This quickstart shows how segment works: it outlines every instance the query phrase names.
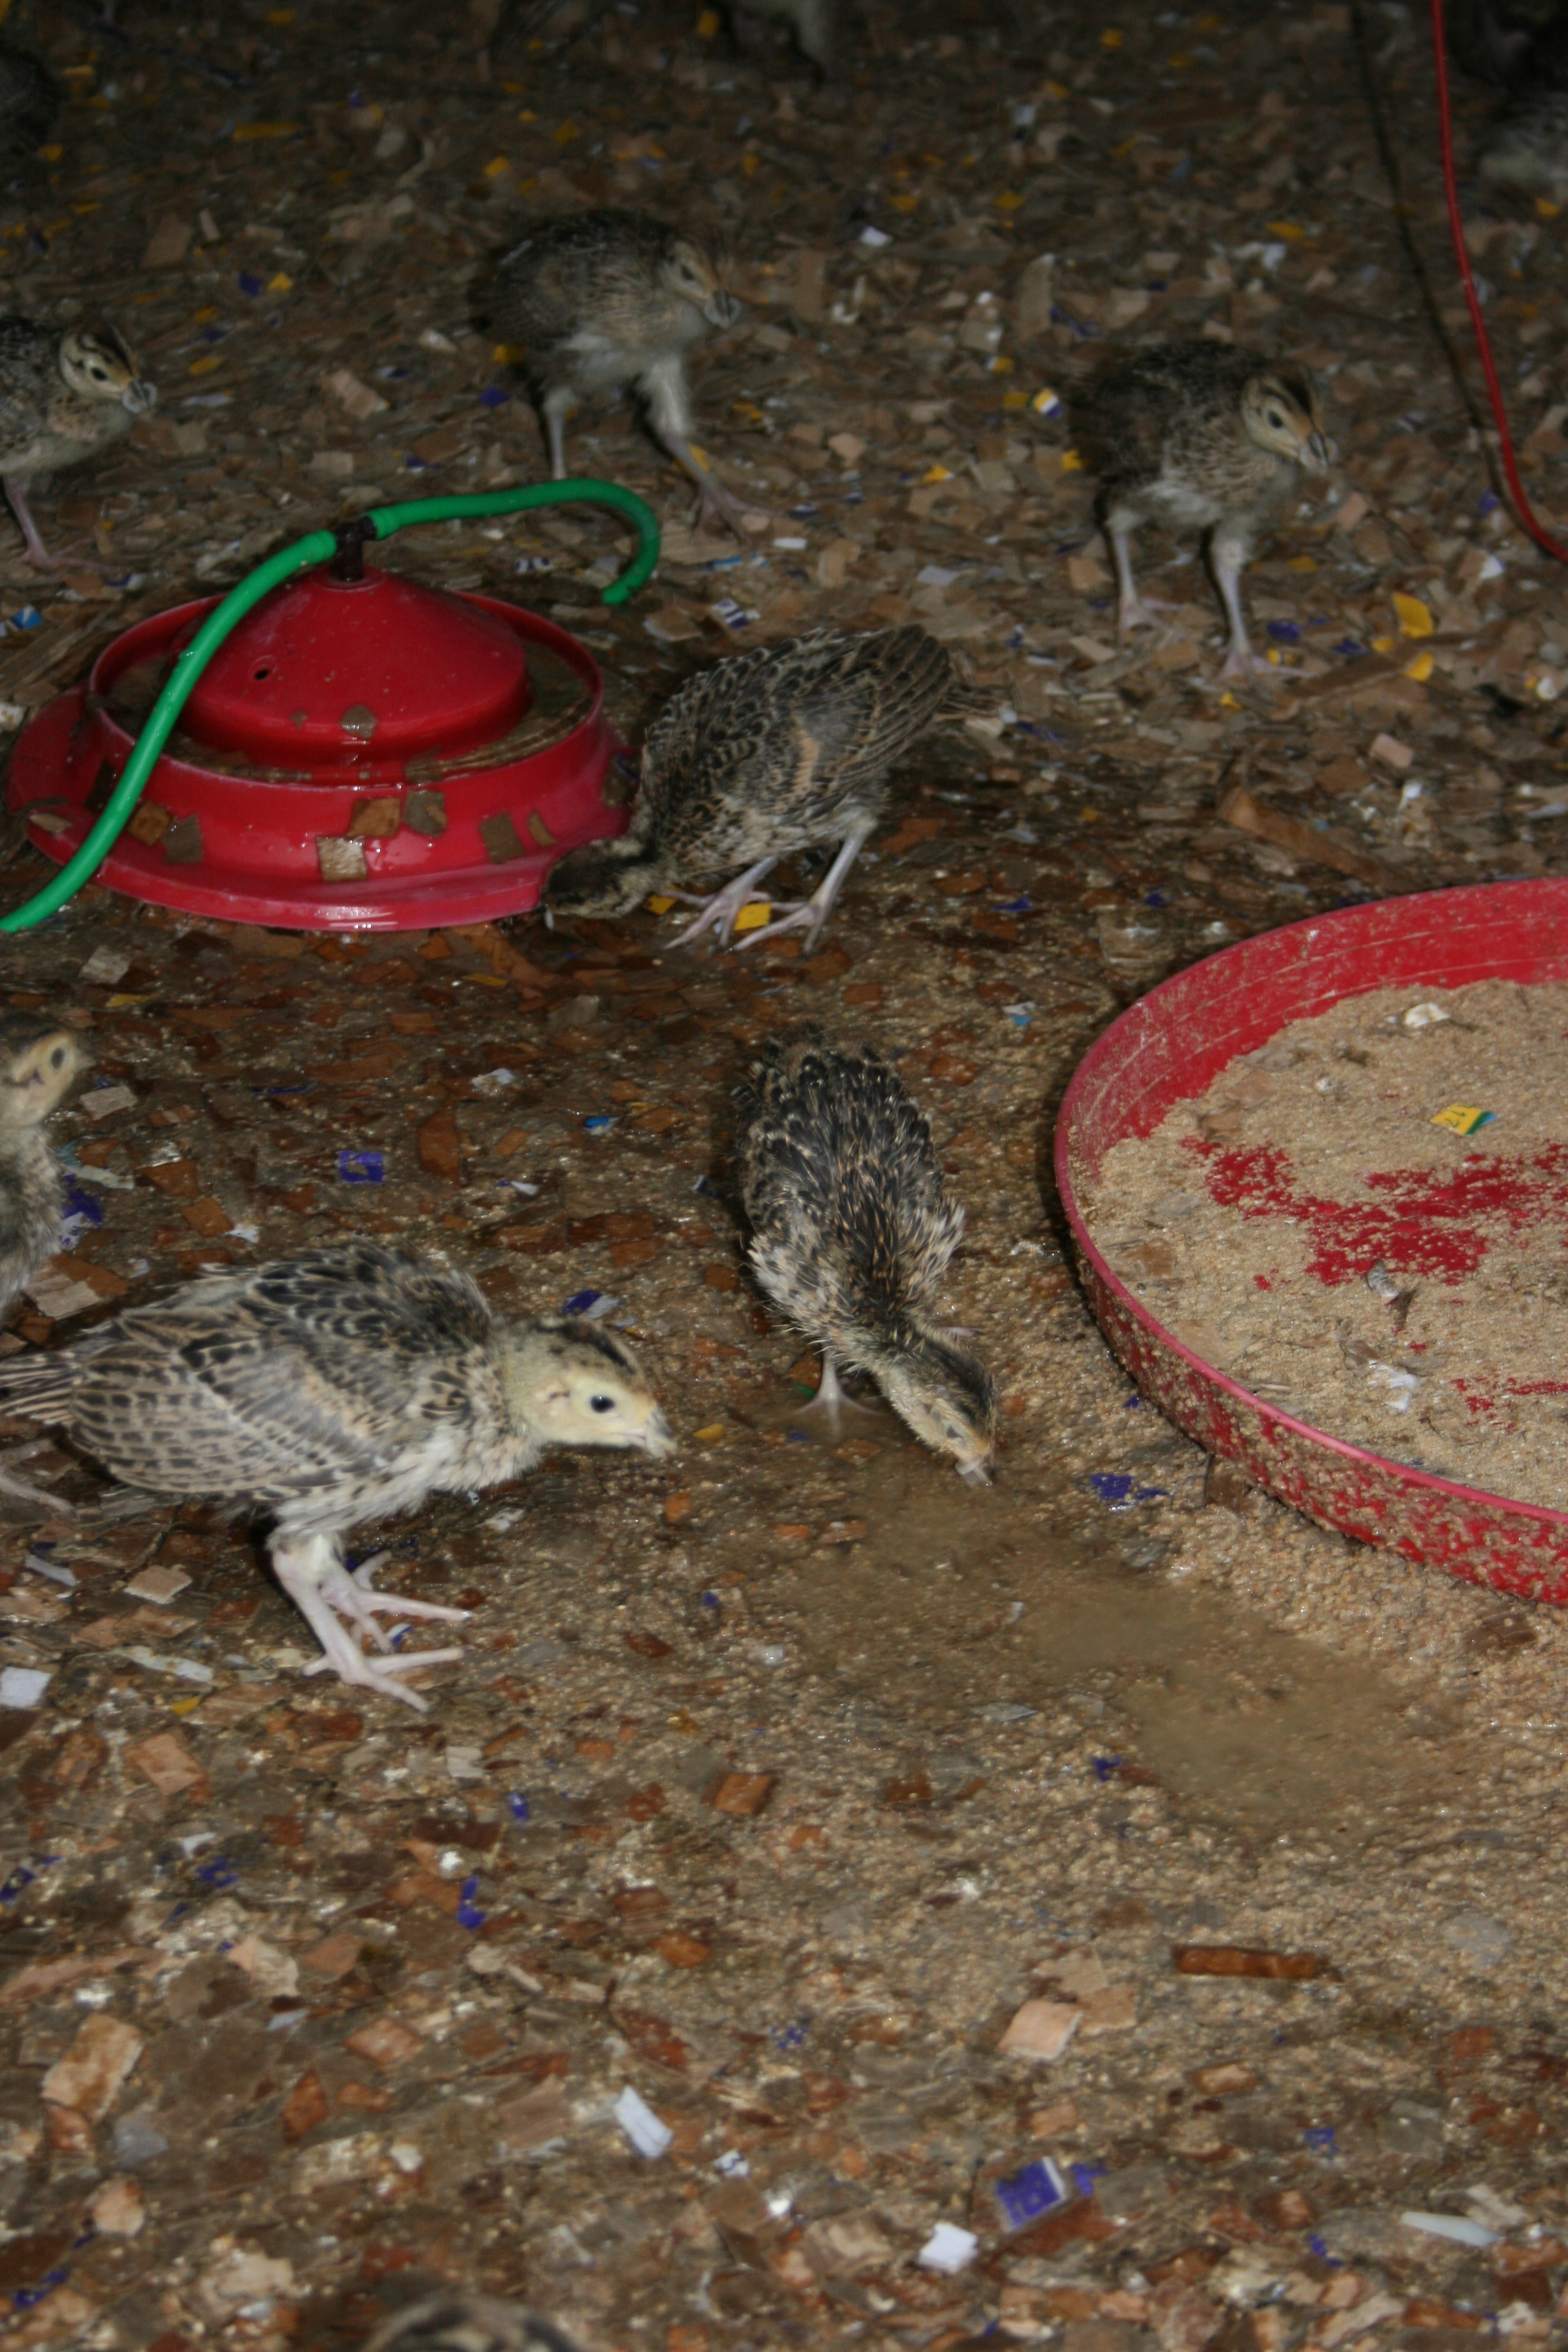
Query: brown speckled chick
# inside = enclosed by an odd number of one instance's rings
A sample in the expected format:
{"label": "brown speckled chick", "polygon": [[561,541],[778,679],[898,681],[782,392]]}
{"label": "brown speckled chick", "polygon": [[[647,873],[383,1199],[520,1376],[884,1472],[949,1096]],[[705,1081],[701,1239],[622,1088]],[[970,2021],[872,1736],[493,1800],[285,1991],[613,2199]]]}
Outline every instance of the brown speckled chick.
{"label": "brown speckled chick", "polygon": [[686,354],[710,329],[730,327],[742,308],[722,288],[713,260],[696,241],[634,210],[605,207],[538,224],[500,262],[491,313],[494,330],[508,345],[520,347],[548,438],[553,478],[564,479],[563,422],[584,398],[633,387],[645,404],[650,430],[700,488],[699,522],[722,520],[743,538],[745,509],[721,485],[705,454],[691,445],[691,402],[685,372]]}
{"label": "brown speckled chick", "polygon": [[795,1327],[824,1350],[818,1403],[830,1412],[842,1402],[837,1367],[871,1372],[895,1411],[927,1444],[953,1457],[964,1476],[984,1480],[994,1442],[995,1391],[990,1373],[936,1321],[937,1295],[963,1231],[963,1210],[946,1196],[927,1125],[891,1067],[868,1047],[839,1048],[814,1027],[771,1043],[739,1089],[741,1189],[753,1234],[750,1255],[759,1284]]}
{"label": "brown speckled chick", "polygon": [[1146,521],[1199,528],[1230,627],[1224,677],[1274,674],[1250,648],[1238,583],[1258,532],[1300,487],[1303,468],[1324,471],[1330,461],[1315,386],[1306,368],[1210,341],[1155,344],[1110,363],[1074,403],[1074,426],[1086,459],[1100,478],[1098,515],[1113,551],[1119,587],[1118,635],[1142,625],[1159,625],[1158,613],[1138,596],[1128,546],[1132,532]]}
{"label": "brown speckled chick", "polygon": [[0,316],[0,484],[23,531],[28,560],[38,568],[56,568],[69,558],[49,556],[32,520],[26,493],[34,482],[88,458],[130,429],[135,416],[151,411],[156,401],[155,388],[140,377],[135,358],[123,340],[111,331],[57,332],[17,315]]}
{"label": "brown speckled chick", "polygon": [[72,1032],[13,1016],[0,1024],[0,1314],[4,1313],[60,1245],[59,1230],[65,1194],[64,1175],[44,1132],[44,1123],[61,1104],[79,1074],[91,1066],[91,1055]]}
{"label": "brown speckled chick", "polygon": [[68,1348],[0,1365],[0,1402],[68,1433],[126,1484],[161,1495],[216,1499],[267,1509],[273,1571],[322,1643],[316,1667],[419,1708],[426,1703],[396,1681],[397,1673],[461,1655],[455,1649],[368,1658],[350,1629],[391,1650],[375,1615],[460,1619],[467,1612],[371,1591],[366,1581],[374,1560],[345,1570],[342,1537],[357,1522],[414,1507],[432,1493],[477,1490],[521,1476],[552,1445],[612,1445],[662,1456],[673,1449],[666,1422],[628,1348],[595,1324],[566,1317],[501,1325],[468,1278],[370,1244],[354,1244],[188,1284],[162,1302],[132,1308]]}
{"label": "brown speckled chick", "polygon": [[571,2341],[554,2324],[518,2305],[460,2288],[452,2288],[426,2296],[386,2321],[365,2344],[363,2352],[575,2352]]}
{"label": "brown speckled chick", "polygon": [[716,664],[686,682],[660,712],[644,745],[640,792],[629,831],[619,838],[570,853],[550,872],[543,898],[551,914],[603,918],[630,911],[650,892],[742,867],[734,881],[708,900],[674,945],[688,944],[711,924],[725,943],[755,886],[782,858],[816,844],[838,844],[837,855],[814,898],[776,922],[746,934],[745,945],[788,929],[805,929],[808,949],[819,935],[854,858],[883,817],[889,772],[927,731],[969,704],[944,648],[916,625],[857,635],[820,632]]}

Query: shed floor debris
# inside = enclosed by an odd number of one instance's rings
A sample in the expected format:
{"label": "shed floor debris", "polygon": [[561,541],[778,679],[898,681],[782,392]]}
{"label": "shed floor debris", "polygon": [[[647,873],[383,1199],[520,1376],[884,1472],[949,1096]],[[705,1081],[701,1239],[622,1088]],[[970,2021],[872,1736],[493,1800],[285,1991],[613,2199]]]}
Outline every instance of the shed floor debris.
{"label": "shed floor debris", "polygon": [[[528,205],[638,202],[726,246],[749,313],[697,367],[704,446],[772,528],[749,547],[691,536],[685,488],[622,410],[579,419],[573,460],[653,499],[668,534],[655,587],[614,615],[595,601],[622,541],[598,515],[407,533],[386,562],[550,609],[594,646],[627,736],[700,659],[802,627],[923,620],[996,696],[996,728],[922,749],[817,952],[672,953],[663,921],[342,940],[182,922],[93,891],[4,954],[5,994],[90,1030],[103,1083],[63,1121],[82,1219],[16,1335],[61,1338],[174,1277],[357,1233],[447,1253],[506,1306],[604,1305],[654,1365],[683,1450],[672,1465],[559,1459],[515,1490],[377,1529],[408,1590],[474,1611],[419,1722],[302,1677],[311,1645],[238,1527],[196,1508],[82,1528],[6,1523],[0,1577],[0,1733],[8,1832],[0,1896],[0,2343],[153,2352],[342,2352],[433,2279],[527,2296],[596,2352],[1053,2342],[1071,2352],[1254,2352],[1551,2337],[1568,2265],[1567,2043],[1560,2013],[1567,1623],[1321,1532],[1226,1479],[1128,1391],[1064,1265],[1047,1173],[1051,1114],[1074,1062],[1119,1006],[1179,962],[1360,890],[1551,871],[1561,862],[1568,606],[1494,498],[1441,230],[1429,73],[1415,17],[1311,9],[1061,16],[869,6],[846,83],[819,91],[765,29],[747,58],[674,7],[565,8],[514,55],[482,5],[177,13],[127,0],[104,22],[61,0],[37,29],[72,93],[53,152],[0,194],[3,299],[48,320],[110,311],[163,395],[125,446],[37,499],[41,525],[106,565],[35,576],[0,542],[7,715],[37,709],[132,617],[229,584],[273,546],[386,499],[536,478],[542,448],[515,374],[481,327],[484,275]],[[970,1215],[952,1300],[1005,1391],[998,1485],[973,1496],[879,1408],[835,1444],[790,1425],[815,1372],[748,1286],[725,1175],[726,1090],[747,1047],[804,1013],[899,1052]],[[1064,420],[1072,372],[1108,342],[1156,331],[1229,335],[1309,360],[1340,452],[1330,502],[1293,515],[1247,573],[1255,635],[1279,655],[1277,691],[1221,692],[1219,608],[1190,552],[1148,539],[1144,585],[1176,603],[1164,633],[1115,647],[1110,571]],[[1475,192],[1469,226],[1533,491],[1563,499],[1562,220]],[[88,1500],[91,1475],[43,1442],[25,1475]],[[1462,90],[1460,140],[1474,147],[1490,101]],[[4,876],[14,905],[43,871],[27,852]]]}

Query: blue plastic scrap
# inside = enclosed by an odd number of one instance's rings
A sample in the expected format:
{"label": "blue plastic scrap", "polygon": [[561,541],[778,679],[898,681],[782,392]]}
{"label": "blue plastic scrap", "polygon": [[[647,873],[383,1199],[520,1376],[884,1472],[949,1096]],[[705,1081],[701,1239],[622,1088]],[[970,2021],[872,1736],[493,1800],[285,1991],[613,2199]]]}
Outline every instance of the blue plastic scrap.
{"label": "blue plastic scrap", "polygon": [[338,1153],[338,1172],[340,1181],[349,1184],[382,1184],[384,1181],[384,1158],[382,1152],[374,1150],[355,1150],[344,1149]]}
{"label": "blue plastic scrap", "polygon": [[993,2192],[1008,2228],[1018,2229],[1069,2200],[1069,2190],[1054,2163],[1048,2158],[1036,2160],[1016,2174],[998,2179],[993,2184]]}
{"label": "blue plastic scrap", "polygon": [[470,1931],[476,1931],[484,1925],[488,1914],[479,1906],[478,1898],[479,1880],[476,1874],[463,1880],[457,1916],[459,1926]]}
{"label": "blue plastic scrap", "polygon": [[527,1823],[531,1819],[531,1809],[528,1798],[523,1793],[515,1791],[507,1796],[506,1801],[512,1819],[520,1823]]}
{"label": "blue plastic scrap", "polygon": [[1120,1755],[1106,1757],[1097,1757],[1091,1759],[1091,1768],[1097,1781],[1103,1783],[1110,1780],[1120,1768],[1122,1760]]}
{"label": "blue plastic scrap", "polygon": [[1127,1509],[1139,1503],[1169,1498],[1169,1490],[1154,1486],[1142,1485],[1131,1474],[1103,1472],[1090,1475],[1089,1482],[1099,1496],[1114,1510]]}

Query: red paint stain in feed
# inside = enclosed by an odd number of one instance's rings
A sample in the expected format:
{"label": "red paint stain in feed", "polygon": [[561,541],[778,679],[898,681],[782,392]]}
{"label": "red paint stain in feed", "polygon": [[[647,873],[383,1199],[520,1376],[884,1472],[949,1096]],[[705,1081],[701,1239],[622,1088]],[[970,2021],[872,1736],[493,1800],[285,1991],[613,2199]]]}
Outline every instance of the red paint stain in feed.
{"label": "red paint stain in feed", "polygon": [[1185,1147],[1208,1162],[1207,1181],[1212,1198],[1250,1218],[1287,1217],[1307,1230],[1312,1251],[1307,1268],[1329,1287],[1363,1276],[1379,1261],[1394,1274],[1414,1274],[1457,1284],[1479,1266],[1490,1246],[1489,1236],[1475,1228],[1482,1219],[1503,1219],[1513,1232],[1545,1224],[1568,1232],[1568,1145],[1551,1145],[1521,1156],[1478,1156],[1447,1173],[1423,1169],[1370,1172],[1364,1181],[1376,1199],[1341,1202],[1297,1189],[1289,1153],[1275,1146],[1226,1147],[1190,1138]]}

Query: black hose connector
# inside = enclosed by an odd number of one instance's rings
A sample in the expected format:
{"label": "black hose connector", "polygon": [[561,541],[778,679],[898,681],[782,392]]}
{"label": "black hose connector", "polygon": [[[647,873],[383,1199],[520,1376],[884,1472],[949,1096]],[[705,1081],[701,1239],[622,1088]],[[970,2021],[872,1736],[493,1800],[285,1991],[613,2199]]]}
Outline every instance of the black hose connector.
{"label": "black hose connector", "polygon": [[331,577],[341,584],[357,584],[364,580],[363,550],[366,541],[374,542],[380,535],[374,515],[366,513],[333,529],[336,551],[329,567]]}

